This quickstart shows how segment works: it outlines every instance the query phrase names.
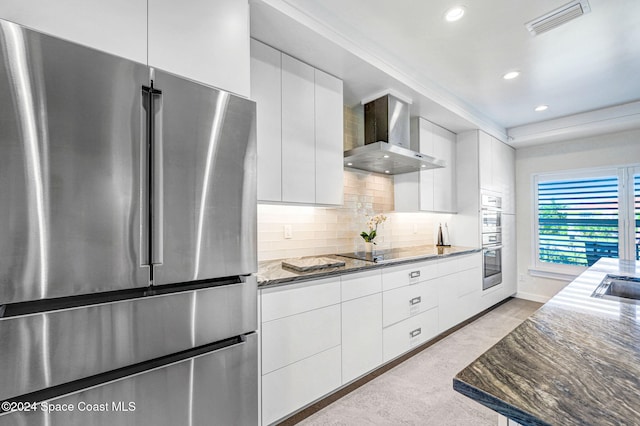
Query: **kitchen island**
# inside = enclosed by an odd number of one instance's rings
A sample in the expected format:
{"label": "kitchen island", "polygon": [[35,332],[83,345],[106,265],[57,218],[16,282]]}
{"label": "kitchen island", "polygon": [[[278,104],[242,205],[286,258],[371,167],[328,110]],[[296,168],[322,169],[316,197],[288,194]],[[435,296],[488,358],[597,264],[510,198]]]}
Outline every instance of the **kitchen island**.
{"label": "kitchen island", "polygon": [[511,333],[456,375],[452,383],[455,390],[523,425],[607,425],[640,424],[640,323],[637,304],[627,299],[591,297],[607,274],[640,277],[640,263],[603,258],[577,278]]}

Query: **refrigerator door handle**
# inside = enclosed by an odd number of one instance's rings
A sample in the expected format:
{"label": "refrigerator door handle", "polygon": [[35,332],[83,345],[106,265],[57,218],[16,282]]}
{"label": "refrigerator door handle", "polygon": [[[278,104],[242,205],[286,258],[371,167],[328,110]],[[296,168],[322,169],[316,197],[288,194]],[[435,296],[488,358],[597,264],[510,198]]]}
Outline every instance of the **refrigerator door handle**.
{"label": "refrigerator door handle", "polygon": [[143,115],[141,137],[140,191],[141,207],[140,216],[141,237],[140,241],[141,265],[162,264],[163,256],[162,244],[163,236],[162,213],[163,191],[162,133],[162,92],[154,88],[152,82],[150,86],[142,86],[142,111]]}
{"label": "refrigerator door handle", "polygon": [[151,189],[151,216],[150,220],[151,228],[151,265],[161,265],[163,262],[163,239],[164,241],[163,216],[164,173],[163,166],[163,122],[162,118],[163,110],[163,101],[162,92],[154,88],[152,83],[152,94],[151,98],[152,106],[152,111],[150,127],[151,131],[150,147],[151,169],[150,177]]}
{"label": "refrigerator door handle", "polygon": [[140,169],[140,266],[148,266],[151,264],[150,253],[150,218],[151,218],[149,206],[150,194],[150,173],[151,171],[150,158],[151,124],[152,110],[151,93],[152,87],[142,86],[141,109]]}

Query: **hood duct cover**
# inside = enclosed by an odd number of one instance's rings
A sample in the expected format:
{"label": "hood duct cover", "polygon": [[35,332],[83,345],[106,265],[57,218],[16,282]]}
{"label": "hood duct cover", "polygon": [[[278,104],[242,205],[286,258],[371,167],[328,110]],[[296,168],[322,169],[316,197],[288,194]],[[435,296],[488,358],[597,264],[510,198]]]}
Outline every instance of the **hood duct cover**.
{"label": "hood duct cover", "polygon": [[357,147],[344,153],[344,165],[351,168],[391,175],[444,167],[446,163],[433,157],[411,150],[410,144],[409,103],[390,95],[385,96],[364,104],[365,118],[365,145]]}

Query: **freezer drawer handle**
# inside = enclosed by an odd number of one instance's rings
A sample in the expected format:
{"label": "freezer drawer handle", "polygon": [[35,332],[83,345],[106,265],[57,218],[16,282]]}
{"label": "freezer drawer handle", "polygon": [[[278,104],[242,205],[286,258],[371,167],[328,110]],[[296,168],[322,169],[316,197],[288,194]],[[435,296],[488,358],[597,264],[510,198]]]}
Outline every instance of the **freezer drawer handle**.
{"label": "freezer drawer handle", "polygon": [[421,303],[421,297],[419,296],[414,298],[413,297],[410,301],[410,304],[413,305],[415,305]]}
{"label": "freezer drawer handle", "polygon": [[412,271],[410,274],[410,278],[416,278],[420,277],[420,271]]}
{"label": "freezer drawer handle", "polygon": [[413,338],[419,336],[421,333],[421,327],[410,332],[410,337]]}

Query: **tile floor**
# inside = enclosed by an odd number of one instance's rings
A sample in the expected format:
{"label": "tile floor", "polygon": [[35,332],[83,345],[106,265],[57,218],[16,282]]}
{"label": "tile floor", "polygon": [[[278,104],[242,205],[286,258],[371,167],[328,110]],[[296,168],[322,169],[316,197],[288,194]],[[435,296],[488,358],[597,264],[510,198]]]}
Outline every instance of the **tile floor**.
{"label": "tile floor", "polygon": [[452,379],[457,373],[508,333],[539,308],[541,304],[520,299],[512,299],[404,362],[297,424],[304,426],[339,425],[357,426],[362,425],[397,425],[444,426],[448,425],[465,426],[497,426],[499,416],[493,411],[455,392],[452,387]]}

